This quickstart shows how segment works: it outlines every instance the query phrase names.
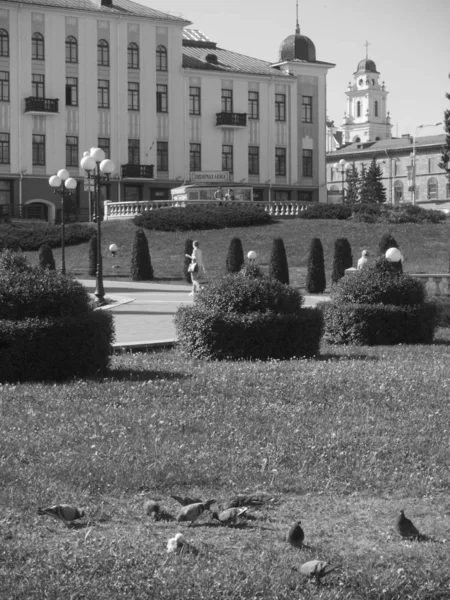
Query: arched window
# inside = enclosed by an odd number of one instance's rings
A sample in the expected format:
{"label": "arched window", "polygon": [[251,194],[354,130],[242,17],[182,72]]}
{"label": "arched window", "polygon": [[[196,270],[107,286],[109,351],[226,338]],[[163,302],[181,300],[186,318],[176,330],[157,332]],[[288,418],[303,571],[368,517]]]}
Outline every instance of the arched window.
{"label": "arched window", "polygon": [[5,57],[9,57],[9,36],[8,32],[4,29],[0,29],[0,56]]}
{"label": "arched window", "polygon": [[41,33],[35,32],[32,36],[32,60],[44,60],[44,38]]}
{"label": "arched window", "polygon": [[361,138],[358,136],[356,137],[355,137],[353,141],[356,143],[357,143],[361,142]]}
{"label": "arched window", "polygon": [[167,49],[162,45],[158,45],[157,49],[156,50],[156,71],[167,71]]}
{"label": "arched window", "polygon": [[65,43],[66,59],[66,63],[78,63],[78,46],[77,39],[72,36],[68,36]]}
{"label": "arched window", "polygon": [[438,199],[438,182],[436,178],[432,177],[428,179],[427,186],[427,195],[428,199]]}
{"label": "arched window", "polygon": [[375,101],[374,106],[374,113],[375,117],[378,117],[378,101]]}
{"label": "arched window", "polygon": [[131,42],[128,46],[128,68],[131,69],[139,69],[139,48],[137,44],[133,42]]}
{"label": "arched window", "polygon": [[357,111],[357,117],[360,117],[361,115],[361,102],[359,101],[358,100],[356,105]]}
{"label": "arched window", "polygon": [[109,61],[109,45],[107,41],[103,39],[99,39],[97,47],[97,64],[100,66],[109,66],[110,62]]}
{"label": "arched window", "polygon": [[399,180],[398,180],[394,182],[394,198],[395,204],[399,203],[403,201],[403,182]]}

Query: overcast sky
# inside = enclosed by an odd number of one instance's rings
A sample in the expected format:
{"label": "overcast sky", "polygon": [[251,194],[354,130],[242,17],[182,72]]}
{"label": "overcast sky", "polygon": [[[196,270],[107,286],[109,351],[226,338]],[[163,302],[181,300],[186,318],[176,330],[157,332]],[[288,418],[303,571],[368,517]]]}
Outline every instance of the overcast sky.
{"label": "overcast sky", "polygon": [[[327,113],[340,126],[345,110],[345,90],[360,60],[365,57],[365,41],[369,42],[369,58],[374,60],[389,93],[388,104],[394,136],[415,132],[418,125],[436,123],[443,120],[443,111],[450,108],[450,101],[446,100],[445,93],[450,91],[450,0],[318,0],[312,1],[299,0],[299,20],[301,33],[311,38],[315,45],[318,60],[337,64],[327,75]],[[283,39],[295,31],[296,0],[135,0],[150,7],[184,17],[194,23],[189,27],[198,29],[223,48],[272,62],[277,62],[279,47]],[[444,129],[440,126],[421,130],[420,135],[442,133]]]}

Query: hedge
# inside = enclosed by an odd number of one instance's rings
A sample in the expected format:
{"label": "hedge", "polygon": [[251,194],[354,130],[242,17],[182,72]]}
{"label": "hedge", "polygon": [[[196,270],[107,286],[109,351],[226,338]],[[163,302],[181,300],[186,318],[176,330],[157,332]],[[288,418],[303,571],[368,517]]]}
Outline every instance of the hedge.
{"label": "hedge", "polygon": [[[45,244],[53,248],[61,246],[61,227],[57,225],[34,223],[20,224],[4,224],[0,225],[0,250],[7,249],[27,251],[38,251],[41,245]],[[88,224],[73,223],[65,225],[65,246],[76,245],[88,241],[95,232],[92,226]]]}

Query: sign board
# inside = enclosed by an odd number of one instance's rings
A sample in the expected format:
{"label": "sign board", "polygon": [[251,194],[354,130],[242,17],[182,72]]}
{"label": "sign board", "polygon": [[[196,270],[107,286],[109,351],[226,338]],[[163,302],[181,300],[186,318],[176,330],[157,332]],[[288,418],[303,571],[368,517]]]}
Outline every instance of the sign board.
{"label": "sign board", "polygon": [[190,172],[190,178],[193,183],[208,183],[215,182],[213,183],[229,182],[229,171],[200,171],[198,172]]}
{"label": "sign board", "polygon": [[84,191],[87,192],[93,192],[95,191],[94,182],[89,179],[85,179],[84,182]]}

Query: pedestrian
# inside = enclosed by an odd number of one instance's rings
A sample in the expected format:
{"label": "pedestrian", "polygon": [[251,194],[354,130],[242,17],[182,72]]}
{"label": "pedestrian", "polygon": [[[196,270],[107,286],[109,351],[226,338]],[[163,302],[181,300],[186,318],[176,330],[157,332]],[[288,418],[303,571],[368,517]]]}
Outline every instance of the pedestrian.
{"label": "pedestrian", "polygon": [[364,268],[368,263],[369,262],[368,258],[367,258],[369,254],[367,250],[363,249],[361,257],[358,261],[357,265],[357,269],[360,270]]}
{"label": "pedestrian", "polygon": [[234,193],[232,189],[228,189],[228,191],[226,195],[226,200],[230,201],[234,201],[235,199]]}
{"label": "pedestrian", "polygon": [[200,290],[200,280],[199,282],[200,270],[206,275],[206,270],[204,265],[203,254],[202,250],[199,247],[199,242],[194,240],[193,245],[193,251],[192,255],[185,254],[187,255],[185,256],[191,259],[191,263],[189,266],[189,271],[191,274],[191,279],[193,286],[191,293],[189,295],[195,296],[193,295]]}
{"label": "pedestrian", "polygon": [[222,201],[224,196],[223,194],[222,187],[221,189],[220,185],[214,194],[214,199],[220,201]]}

